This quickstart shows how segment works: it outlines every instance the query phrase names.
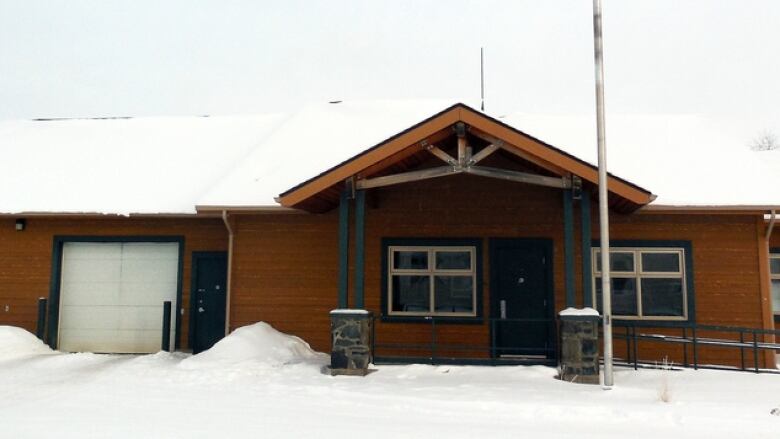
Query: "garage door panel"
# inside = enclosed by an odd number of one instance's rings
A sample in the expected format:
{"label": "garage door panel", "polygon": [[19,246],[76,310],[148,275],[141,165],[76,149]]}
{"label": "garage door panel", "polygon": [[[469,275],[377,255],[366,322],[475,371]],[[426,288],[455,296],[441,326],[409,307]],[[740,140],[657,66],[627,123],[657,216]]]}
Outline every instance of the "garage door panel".
{"label": "garage door panel", "polygon": [[117,261],[121,259],[122,251],[121,244],[117,243],[69,242],[64,245],[63,252],[64,258],[70,261],[91,260],[106,261],[113,260]]}
{"label": "garage door panel", "polygon": [[124,243],[122,249],[122,257],[124,261],[141,260],[167,260],[178,261],[178,243]]}
{"label": "garage door panel", "polygon": [[[87,278],[92,282],[104,282],[115,281],[121,276],[121,259],[111,260],[104,260],[91,258],[71,259],[67,254],[63,256],[63,263],[61,268],[63,279],[69,280]],[[79,252],[70,252],[71,256]],[[90,251],[87,248],[83,251]]]}
{"label": "garage door panel", "polygon": [[122,285],[118,304],[123,305],[156,306],[162,309],[163,301],[176,301],[177,282],[172,282],[157,282],[153,283],[139,282],[125,282]]}
{"label": "garage door panel", "polygon": [[61,308],[60,329],[108,330],[117,328],[117,322],[120,317],[120,310],[112,306],[65,306]]}
{"label": "garage door panel", "polygon": [[97,332],[92,330],[64,329],[62,334],[63,340],[61,350],[76,352],[117,353],[145,353],[158,351],[160,346],[159,331],[131,330],[122,330],[116,329]]}
{"label": "garage door panel", "polygon": [[[178,243],[65,243],[63,247],[62,273],[60,295],[59,348],[66,351],[141,353],[156,352],[161,348],[163,301],[172,301],[174,311],[177,307],[179,260]],[[171,340],[175,339],[172,327]]]}
{"label": "garage door panel", "polygon": [[162,325],[162,319],[163,313],[162,306],[135,306],[131,307],[122,307],[118,308],[118,319],[116,325],[117,329],[127,330],[135,328],[139,329],[156,331],[157,336],[161,335]]}
{"label": "garage door panel", "polygon": [[67,295],[62,295],[60,301],[61,305],[71,306],[80,305],[109,305],[117,303],[120,298],[120,284],[117,282],[91,282],[69,281],[61,283],[61,290],[67,291]]}
{"label": "garage door panel", "polygon": [[131,281],[135,279],[140,279],[143,275],[143,279],[153,282],[163,280],[171,280],[172,272],[174,280],[178,264],[178,259],[172,261],[167,259],[153,260],[128,260],[122,261],[121,268],[122,276],[123,280]]}

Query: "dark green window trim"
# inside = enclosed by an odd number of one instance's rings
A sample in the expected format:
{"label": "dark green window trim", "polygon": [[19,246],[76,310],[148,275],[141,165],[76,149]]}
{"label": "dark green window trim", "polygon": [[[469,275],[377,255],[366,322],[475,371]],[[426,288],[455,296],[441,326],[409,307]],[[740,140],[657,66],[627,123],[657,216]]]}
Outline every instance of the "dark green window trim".
{"label": "dark green window trim", "polygon": [[[610,249],[624,247],[667,248],[680,248],[684,250],[684,259],[686,290],[687,310],[687,319],[670,321],[668,320],[655,320],[651,318],[644,318],[640,320],[624,320],[616,317],[612,320],[616,326],[632,326],[635,324],[642,324],[646,325],[649,322],[658,327],[677,327],[696,322],[695,292],[694,279],[693,250],[691,241],[685,240],[610,240]],[[600,240],[592,240],[592,249],[600,249]]]}
{"label": "dark green window trim", "polygon": [[[381,290],[381,321],[386,322],[419,323],[428,323],[433,319],[437,322],[479,324],[483,322],[483,288],[482,239],[478,238],[382,238],[381,243]],[[388,315],[388,249],[393,246],[470,246],[475,248],[475,257],[476,283],[475,287],[476,303],[476,315],[471,317],[455,316],[451,317],[443,316],[430,317],[426,316],[394,316]]]}
{"label": "dark green window trim", "polygon": [[182,288],[184,247],[185,241],[183,236],[73,236],[67,236],[55,235],[53,238],[52,267],[50,283],[47,341],[50,347],[57,349],[60,291],[63,245],[67,242],[118,243],[146,242],[153,243],[179,243],[177,283],[177,301],[178,309],[172,310],[175,315],[175,350],[180,348],[180,336],[181,314],[179,310],[182,306]]}

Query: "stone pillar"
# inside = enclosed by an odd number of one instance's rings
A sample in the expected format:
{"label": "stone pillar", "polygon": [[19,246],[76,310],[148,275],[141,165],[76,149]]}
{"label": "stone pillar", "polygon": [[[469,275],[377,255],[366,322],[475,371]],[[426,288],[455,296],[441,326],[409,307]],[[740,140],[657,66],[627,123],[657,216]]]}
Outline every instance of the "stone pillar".
{"label": "stone pillar", "polygon": [[561,324],[561,379],[566,381],[590,384],[599,384],[599,359],[598,328],[600,317],[597,311],[591,308],[578,309],[569,308],[559,313]]}
{"label": "stone pillar", "polygon": [[372,345],[373,325],[373,316],[371,312],[366,310],[346,309],[338,309],[330,312],[331,324],[331,337],[332,343],[330,371],[331,375],[353,375],[364,376],[369,372],[368,367],[373,359]]}

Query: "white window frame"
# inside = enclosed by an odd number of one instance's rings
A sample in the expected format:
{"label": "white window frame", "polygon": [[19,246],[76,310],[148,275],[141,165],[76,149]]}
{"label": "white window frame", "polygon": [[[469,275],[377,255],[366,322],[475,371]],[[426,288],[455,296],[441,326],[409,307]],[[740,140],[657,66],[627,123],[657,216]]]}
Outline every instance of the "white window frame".
{"label": "white window frame", "polygon": [[[452,246],[440,245],[438,246],[388,246],[387,271],[387,312],[389,316],[411,316],[420,317],[435,316],[458,317],[477,317],[477,275],[476,246]],[[435,312],[435,276],[455,276],[472,277],[472,312]],[[392,310],[393,300],[393,275],[400,275],[429,276],[429,311],[396,311]],[[435,269],[435,257],[437,252],[470,252],[470,269]],[[395,269],[394,264],[394,255],[396,251],[427,252],[428,256],[428,269]]]}
{"label": "white window frame", "polygon": [[[772,290],[771,285],[773,281],[780,281],[780,272],[774,274],[771,269],[771,260],[780,260],[780,253],[770,253],[769,258],[769,262],[770,262],[769,266],[770,282],[770,295]],[[773,314],[780,317],[780,309],[777,310],[773,309]]]}
{"label": "white window frame", "polygon": [[[613,315],[614,319],[641,321],[688,321],[688,289],[686,271],[685,249],[673,247],[610,247],[610,253],[633,253],[634,266],[632,271],[610,271],[611,279],[621,278],[635,279],[637,294],[637,315]],[[678,278],[682,280],[683,316],[643,316],[642,301],[642,278]],[[679,260],[679,270],[675,272],[646,272],[642,270],[642,260],[641,255],[650,253],[677,253]],[[597,308],[602,304],[596,304],[597,298],[596,281],[600,282],[601,271],[597,269],[600,255],[600,247],[592,247],[592,290],[593,302]]]}

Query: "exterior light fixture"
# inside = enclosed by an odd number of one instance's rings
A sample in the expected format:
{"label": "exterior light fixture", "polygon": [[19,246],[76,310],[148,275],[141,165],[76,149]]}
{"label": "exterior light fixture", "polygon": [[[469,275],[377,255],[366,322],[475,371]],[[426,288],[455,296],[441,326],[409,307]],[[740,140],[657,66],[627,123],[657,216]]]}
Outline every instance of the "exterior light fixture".
{"label": "exterior light fixture", "polygon": [[15,220],[15,230],[17,231],[21,231],[25,230],[26,226],[26,219],[20,218]]}

